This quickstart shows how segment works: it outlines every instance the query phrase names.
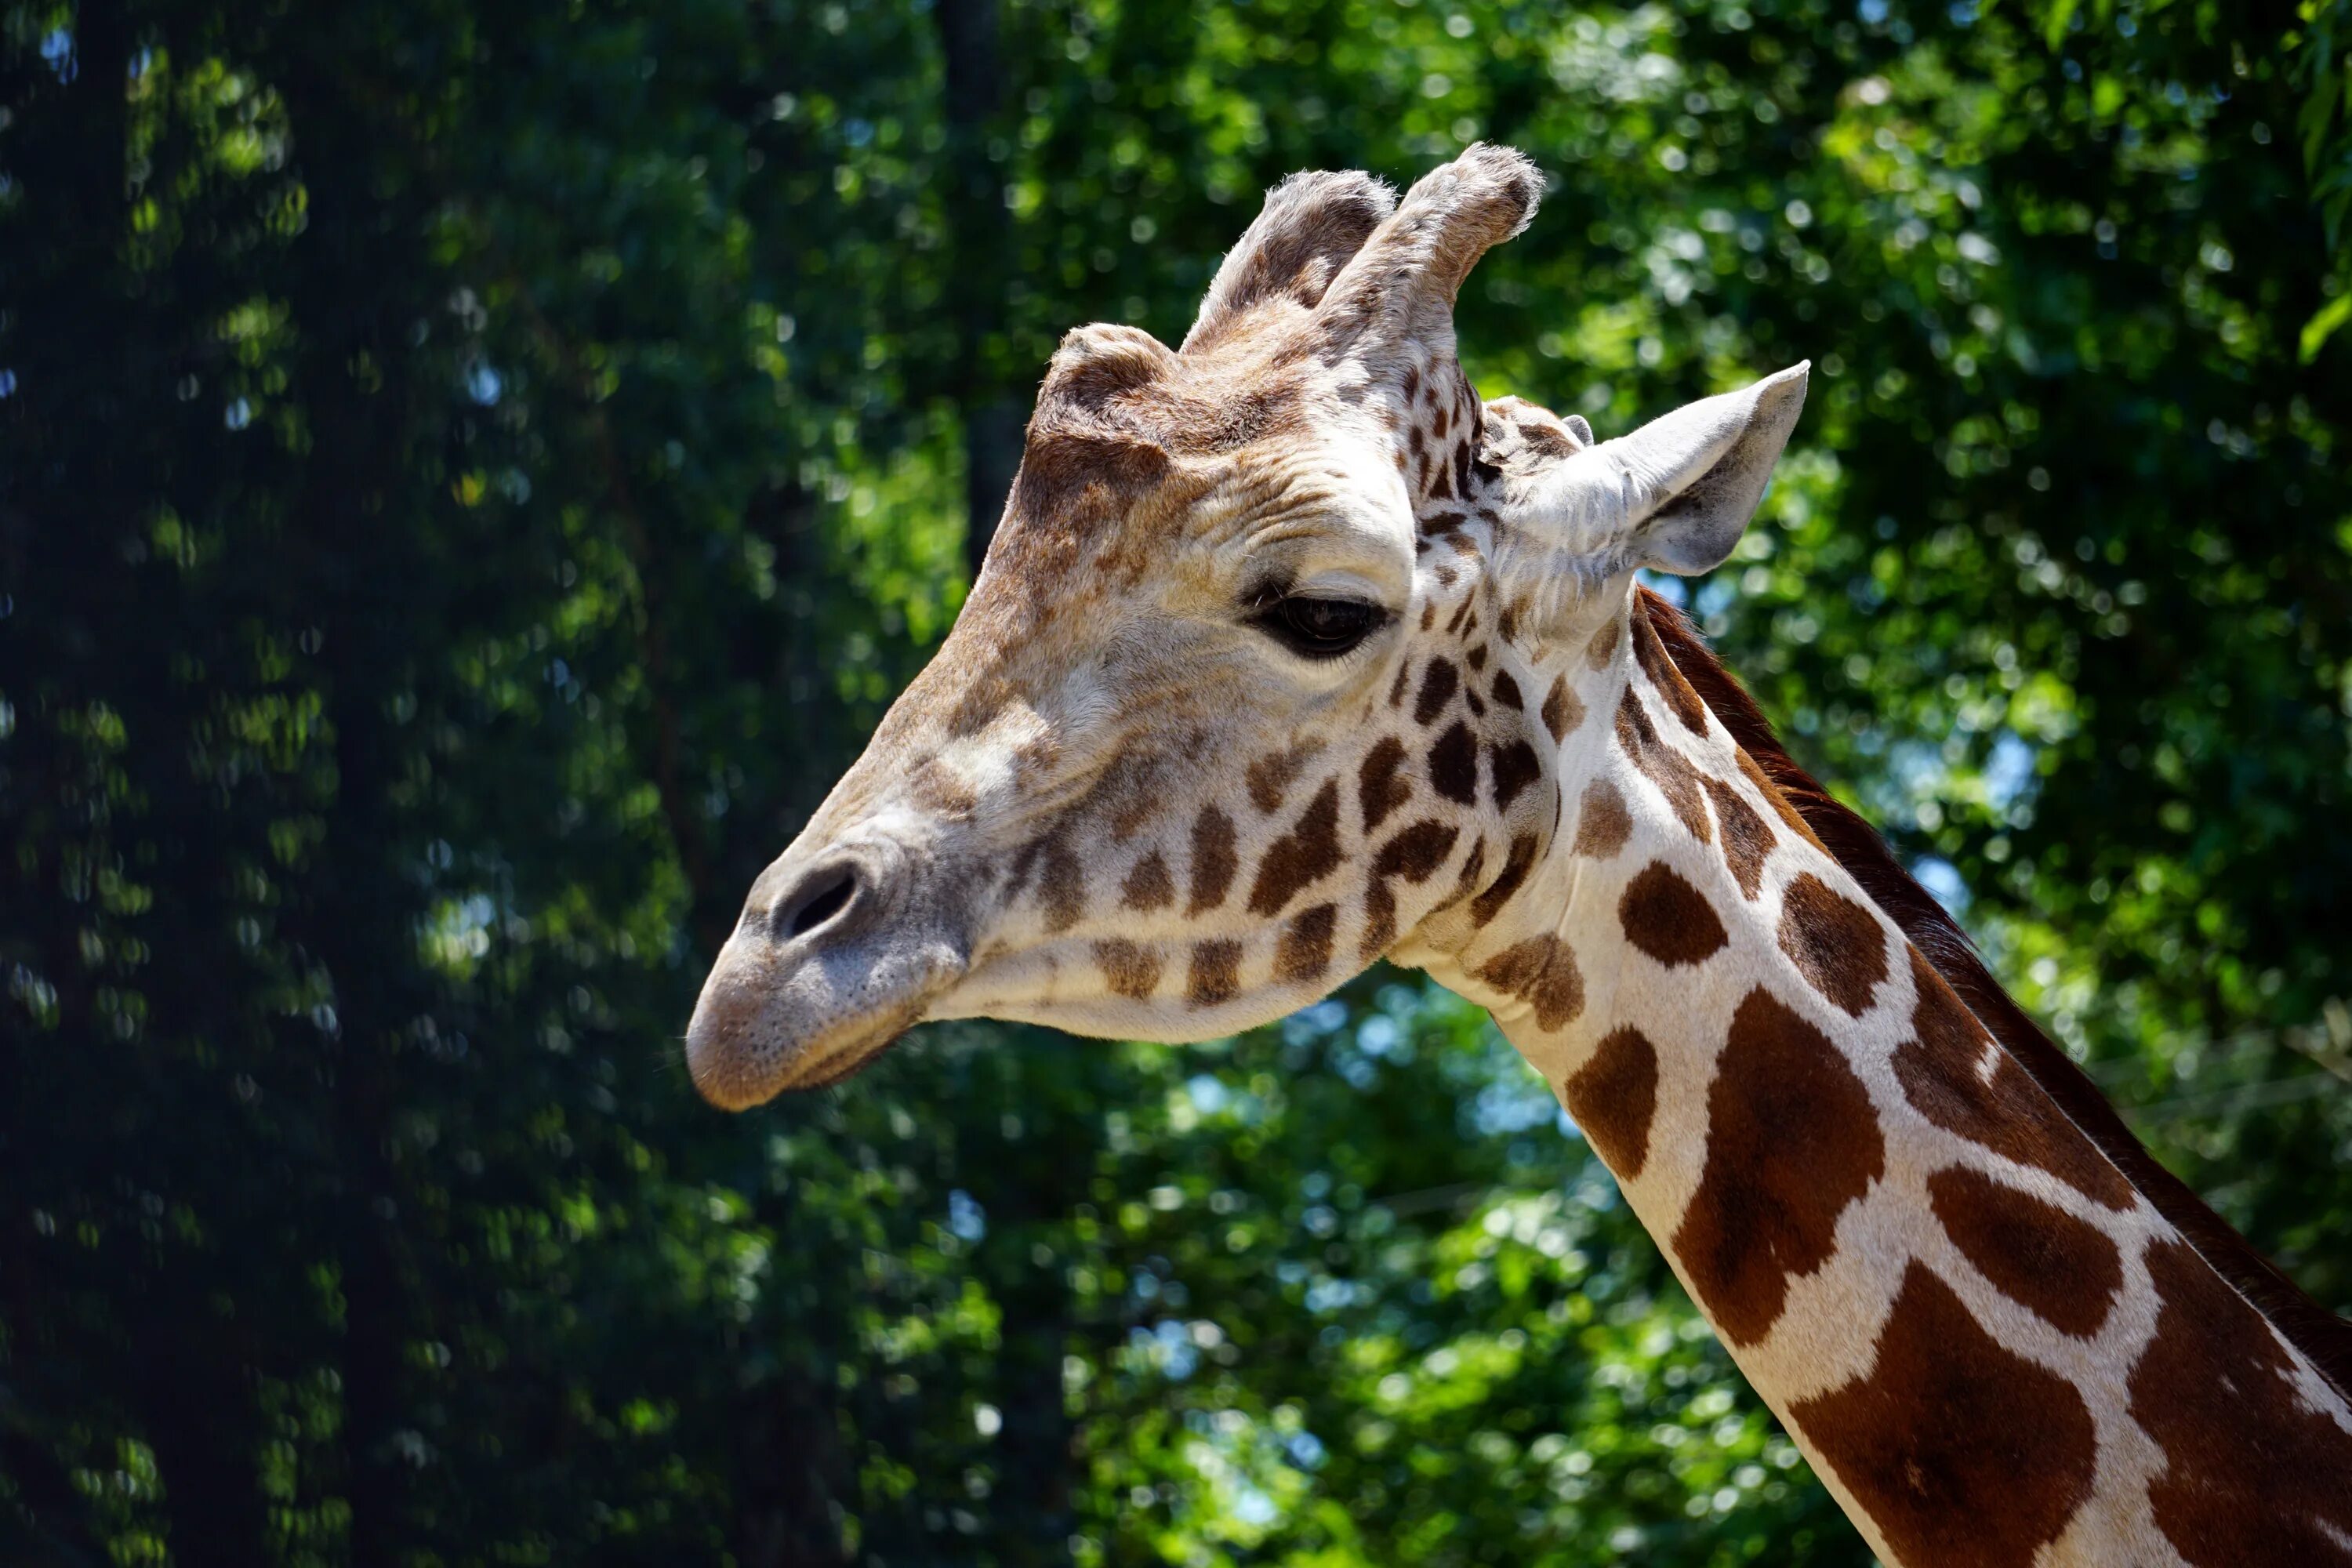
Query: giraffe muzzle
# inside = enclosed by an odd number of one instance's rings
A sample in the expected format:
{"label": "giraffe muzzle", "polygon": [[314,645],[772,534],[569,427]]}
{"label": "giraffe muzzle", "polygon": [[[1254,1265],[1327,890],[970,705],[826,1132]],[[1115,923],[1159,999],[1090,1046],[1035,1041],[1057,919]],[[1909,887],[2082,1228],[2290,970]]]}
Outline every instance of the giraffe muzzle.
{"label": "giraffe muzzle", "polygon": [[895,842],[877,839],[846,846],[794,847],[756,882],[738,926],[723,948],[702,990],[686,1036],[690,1078],[705,1099],[724,1110],[745,1110],[789,1090],[824,1088],[856,1071],[923,1016],[927,1005],[969,969],[969,942],[948,912],[952,901],[925,898],[921,874]]}

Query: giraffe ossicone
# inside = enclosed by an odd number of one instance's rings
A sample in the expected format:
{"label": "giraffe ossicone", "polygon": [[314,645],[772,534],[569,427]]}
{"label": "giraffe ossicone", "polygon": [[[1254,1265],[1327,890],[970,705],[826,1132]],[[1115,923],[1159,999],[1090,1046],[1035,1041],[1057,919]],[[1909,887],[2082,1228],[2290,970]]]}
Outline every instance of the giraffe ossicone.
{"label": "giraffe ossicone", "polygon": [[793,846],[757,880],[689,1025],[687,1058],[702,1093],[730,1109],[841,1079],[923,1018],[997,1016],[1103,1036],[1202,1039],[1278,1017],[1386,955],[1480,1001],[1584,1128],[1695,1298],[1876,1551],[1897,1564],[2352,1563],[2352,1423],[2344,1326],[2304,1303],[2149,1162],[1869,834],[1793,769],[1745,696],[1633,572],[1706,573],[1732,552],[1803,406],[1804,364],[1689,405],[1612,441],[1515,397],[1482,402],[1455,359],[1453,300],[1481,254],[1527,226],[1541,182],[1519,153],[1476,146],[1397,197],[1360,173],[1288,178],[1221,267],[1180,349],[1126,326],[1074,330],[1049,364],[1005,515],[956,627]]}

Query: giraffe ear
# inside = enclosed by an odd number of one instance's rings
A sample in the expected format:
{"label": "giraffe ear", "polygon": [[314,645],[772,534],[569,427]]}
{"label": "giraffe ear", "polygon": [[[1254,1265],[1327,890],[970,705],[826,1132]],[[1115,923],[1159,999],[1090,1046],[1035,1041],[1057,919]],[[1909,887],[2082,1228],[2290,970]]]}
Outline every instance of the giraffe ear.
{"label": "giraffe ear", "polygon": [[1803,405],[1809,373],[1806,361],[1736,392],[1691,402],[1625,436],[1570,452],[1547,464],[1505,465],[1508,521],[1544,540],[1551,553],[1565,553],[1607,575],[1636,565],[1685,576],[1708,572],[1728,556],[1751,518]]}
{"label": "giraffe ear", "polygon": [[1395,195],[1384,183],[1364,173],[1307,172],[1291,174],[1272,189],[1258,217],[1224,258],[1203,300],[1196,321],[1181,345],[1183,351],[1213,347],[1230,334],[1249,313],[1271,303],[1288,302],[1310,310],[1321,300],[1329,284],[1396,205]]}

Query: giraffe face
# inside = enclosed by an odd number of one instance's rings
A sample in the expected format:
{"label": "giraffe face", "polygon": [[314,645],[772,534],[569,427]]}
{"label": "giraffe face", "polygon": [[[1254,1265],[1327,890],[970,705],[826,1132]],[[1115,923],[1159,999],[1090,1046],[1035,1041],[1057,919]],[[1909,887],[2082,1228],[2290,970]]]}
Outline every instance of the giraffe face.
{"label": "giraffe face", "polygon": [[1484,406],[1455,362],[1450,305],[1476,255],[1522,225],[1537,195],[1533,171],[1517,156],[1481,148],[1419,184],[1402,205],[1363,175],[1305,175],[1285,183],[1221,269],[1181,350],[1125,326],[1083,327],[1065,340],[1046,374],[1005,516],[957,627],[796,841],[756,882],[689,1026],[688,1063],[705,1096],[730,1108],[839,1079],[920,1018],[984,1016],[1048,1023],[1080,1034],[1197,1040],[1266,1021],[1322,994],[1409,937],[1474,931],[1524,881],[1559,825],[1560,754],[1577,698],[1543,660],[1611,616],[1638,563],[1707,554],[1725,504],[1692,502],[1693,477],[1738,500],[1723,459],[1755,426],[1751,409],[1701,423],[1702,442],[1591,444],[1589,430],[1512,400]]}

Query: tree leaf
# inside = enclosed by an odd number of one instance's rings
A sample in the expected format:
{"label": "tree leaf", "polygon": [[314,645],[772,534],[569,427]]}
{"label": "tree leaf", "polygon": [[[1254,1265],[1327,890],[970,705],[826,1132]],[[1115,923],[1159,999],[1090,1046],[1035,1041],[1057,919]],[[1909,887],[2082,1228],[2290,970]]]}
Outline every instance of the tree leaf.
{"label": "tree leaf", "polygon": [[2299,353],[2300,363],[2311,363],[2329,336],[2352,314],[2352,292],[2347,292],[2330,300],[2313,315],[2301,329]]}

